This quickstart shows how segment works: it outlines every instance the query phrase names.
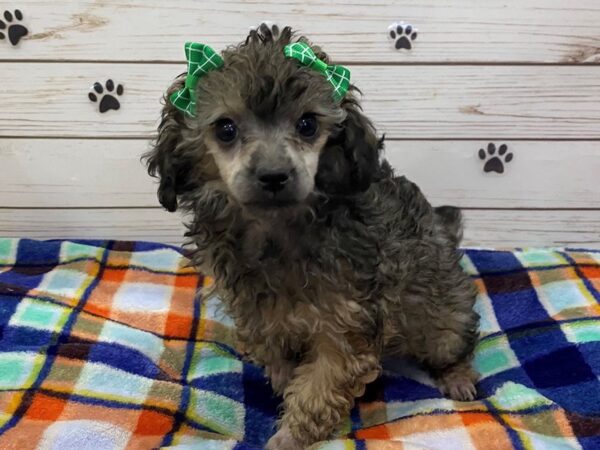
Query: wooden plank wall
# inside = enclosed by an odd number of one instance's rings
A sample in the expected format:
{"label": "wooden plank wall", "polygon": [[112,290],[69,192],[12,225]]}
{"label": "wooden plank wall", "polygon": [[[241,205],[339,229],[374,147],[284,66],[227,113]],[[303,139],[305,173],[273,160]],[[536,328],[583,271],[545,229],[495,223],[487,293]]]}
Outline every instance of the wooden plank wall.
{"label": "wooden plank wall", "polygon": [[[21,10],[29,33],[14,47],[7,38],[0,41],[0,235],[42,238],[85,237],[157,240],[172,243],[181,243],[181,219],[158,208],[154,181],[148,177],[138,158],[147,149],[157,123],[161,96],[173,77],[185,70],[182,47],[185,40],[200,40],[218,49],[243,39],[249,27],[266,19],[296,27],[324,47],[333,58],[351,68],[355,84],[364,92],[363,108],[387,137],[386,156],[399,171],[418,183],[434,204],[451,203],[465,208],[467,222],[465,245],[495,247],[530,246],[600,246],[600,3],[596,0],[486,0],[378,1],[324,0],[248,2],[240,0],[213,2],[192,0],[170,1],[149,0],[45,1],[18,0],[2,7]],[[124,85],[120,109],[101,114],[87,96],[92,83],[109,79]],[[420,30],[412,50],[395,50],[387,35],[387,26],[398,19],[410,22]],[[486,172],[478,152],[492,144],[513,155],[502,173]]]}

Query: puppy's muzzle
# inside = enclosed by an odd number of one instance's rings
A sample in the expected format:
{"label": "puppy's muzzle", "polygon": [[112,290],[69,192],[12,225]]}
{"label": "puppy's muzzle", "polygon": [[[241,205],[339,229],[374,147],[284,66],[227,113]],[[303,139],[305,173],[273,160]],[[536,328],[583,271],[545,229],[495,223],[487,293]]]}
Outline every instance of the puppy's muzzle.
{"label": "puppy's muzzle", "polygon": [[301,165],[297,165],[288,154],[289,150],[283,147],[274,146],[269,148],[262,148],[254,153],[247,168],[239,173],[234,186],[239,200],[248,207],[255,207],[260,209],[283,208],[291,207],[304,200],[312,187],[307,180],[309,176],[307,170]]}

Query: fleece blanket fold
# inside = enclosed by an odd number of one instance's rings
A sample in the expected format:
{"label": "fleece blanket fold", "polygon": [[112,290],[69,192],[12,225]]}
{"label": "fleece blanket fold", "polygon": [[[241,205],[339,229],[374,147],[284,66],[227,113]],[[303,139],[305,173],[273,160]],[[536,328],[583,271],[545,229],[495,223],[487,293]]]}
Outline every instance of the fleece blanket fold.
{"label": "fleece blanket fold", "polygon": [[[236,347],[232,321],[224,314],[218,298],[203,298],[195,292],[209,281],[190,268],[184,255],[175,248],[152,243],[103,241],[44,241],[0,239],[0,448],[78,450],[175,448],[228,449],[261,448],[274,430],[280,398],[275,397],[261,369],[244,361]],[[314,446],[321,449],[600,449],[600,251],[570,249],[524,249],[513,251],[466,250],[462,263],[479,290],[476,308],[481,316],[481,337],[474,363],[481,376],[478,401],[462,403],[443,398],[424,371],[401,361],[388,361],[383,376],[370,386],[334,439]]]}

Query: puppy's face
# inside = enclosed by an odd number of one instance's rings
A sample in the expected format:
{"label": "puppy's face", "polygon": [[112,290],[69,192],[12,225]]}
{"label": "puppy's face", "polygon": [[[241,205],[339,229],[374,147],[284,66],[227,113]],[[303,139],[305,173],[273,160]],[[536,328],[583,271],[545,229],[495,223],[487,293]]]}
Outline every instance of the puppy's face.
{"label": "puppy's face", "polygon": [[224,52],[225,66],[217,72],[209,74],[199,85],[198,116],[203,143],[230,195],[246,208],[270,209],[296,206],[302,204],[314,189],[320,155],[327,141],[345,117],[344,110],[332,99],[332,90],[322,75],[307,68],[299,67],[297,61],[285,59],[282,46],[275,41],[247,45],[234,52]]}
{"label": "puppy's face", "polygon": [[[167,101],[164,108],[155,147],[146,156],[150,174],[160,176],[159,200],[168,210],[175,211],[182,196],[194,197],[196,191],[205,187],[226,190],[229,197],[247,209],[259,212],[285,210],[303,205],[314,190],[328,194],[342,196],[365,190],[377,174],[379,166],[378,158],[381,145],[370,122],[363,114],[351,93],[341,102],[334,100],[332,87],[323,74],[285,57],[284,46],[294,40],[291,30],[286,27],[279,36],[264,36],[251,32],[246,42],[223,52],[224,66],[205,75],[196,86],[196,118],[186,117]],[[184,86],[184,76],[178,78],[168,91],[167,96]],[[312,47],[318,58],[327,62],[327,56],[317,47]]]}
{"label": "puppy's face", "polygon": [[[233,197],[247,208],[271,208],[292,207],[303,202],[313,190],[320,154],[331,132],[331,121],[318,112],[316,106],[273,105],[272,113],[266,118],[246,104],[238,104],[238,108],[229,108],[215,105],[218,117],[207,126],[204,135],[204,143],[218,170],[220,177]],[[237,92],[239,97],[243,97],[243,92]]]}

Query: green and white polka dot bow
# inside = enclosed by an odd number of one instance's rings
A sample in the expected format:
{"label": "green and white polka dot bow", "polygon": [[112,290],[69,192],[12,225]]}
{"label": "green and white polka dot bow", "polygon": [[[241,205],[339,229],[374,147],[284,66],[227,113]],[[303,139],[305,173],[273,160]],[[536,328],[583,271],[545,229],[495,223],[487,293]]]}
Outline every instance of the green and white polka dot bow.
{"label": "green and white polka dot bow", "polygon": [[184,88],[173,93],[170,97],[171,102],[177,109],[194,118],[196,114],[196,97],[195,92],[196,86],[200,78],[201,78],[209,72],[217,69],[223,66],[223,58],[210,47],[201,43],[191,42],[185,43],[185,52],[188,63],[188,70]]}
{"label": "green and white polka dot bow", "polygon": [[323,60],[318,59],[311,47],[307,44],[303,42],[297,42],[285,46],[284,51],[285,56],[291,58],[298,60],[301,64],[309,67],[323,74],[334,89],[334,99],[341,100],[346,94],[350,85],[350,70],[342,66],[336,65],[328,65]]}

